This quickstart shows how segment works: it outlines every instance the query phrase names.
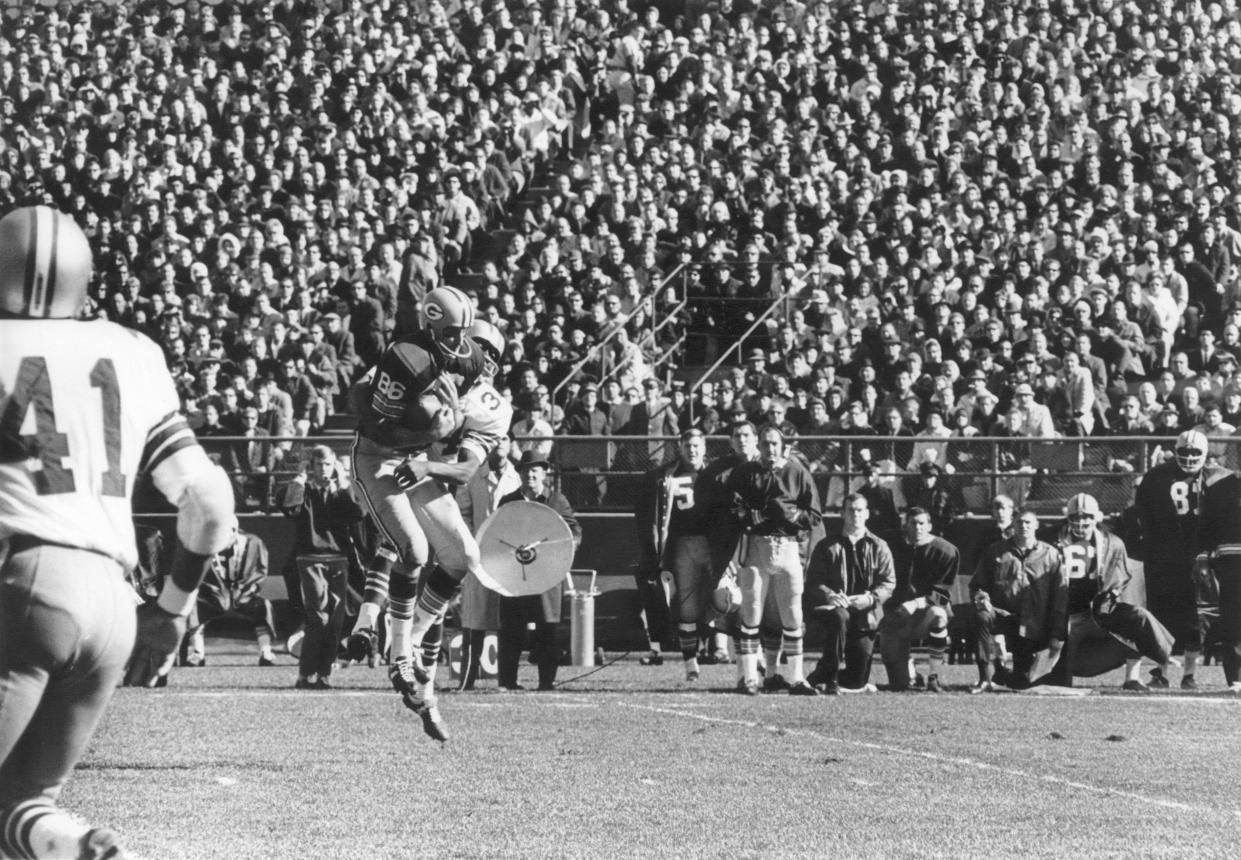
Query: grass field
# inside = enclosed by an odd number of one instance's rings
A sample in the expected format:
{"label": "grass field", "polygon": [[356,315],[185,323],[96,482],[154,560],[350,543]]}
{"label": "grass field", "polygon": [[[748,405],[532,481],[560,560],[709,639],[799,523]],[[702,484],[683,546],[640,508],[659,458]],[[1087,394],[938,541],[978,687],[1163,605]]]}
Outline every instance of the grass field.
{"label": "grass field", "polygon": [[[949,679],[961,692],[858,695],[835,698],[745,697],[733,694],[734,666],[709,666],[693,688],[683,682],[678,661],[642,668],[632,656],[553,693],[502,693],[483,681],[478,692],[440,696],[454,738],[441,748],[387,688],[385,672],[354,667],[336,672],[333,692],[294,692],[294,660],[282,655],[282,667],[263,669],[250,665],[253,645],[212,641],[210,667],[177,671],[165,691],[121,690],[62,799],[69,809],[119,830],[137,855],[148,858],[646,857],[907,856],[1236,856],[1241,848],[1240,703],[1219,693],[1100,694],[1071,699],[1011,694],[972,696],[963,692],[974,677],[973,667],[949,667]],[[1222,672],[1215,665],[1198,673],[1208,690],[1222,689]],[[585,671],[563,666],[562,681]],[[523,683],[533,683],[533,668],[523,667]]]}

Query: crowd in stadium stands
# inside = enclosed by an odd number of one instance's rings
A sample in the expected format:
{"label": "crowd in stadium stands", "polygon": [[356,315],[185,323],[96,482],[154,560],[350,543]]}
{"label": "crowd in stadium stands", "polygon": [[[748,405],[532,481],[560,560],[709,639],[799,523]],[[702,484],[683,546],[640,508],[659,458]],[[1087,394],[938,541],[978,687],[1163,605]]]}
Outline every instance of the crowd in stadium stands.
{"label": "crowd in stadium stands", "polygon": [[[1241,17],[1235,0],[1135,3],[1106,0],[901,0],[892,2],[673,0],[272,0],[218,3],[192,1],[9,7],[0,32],[0,209],[43,201],[75,214],[97,249],[96,312],[148,333],[164,348],[190,417],[202,434],[314,435],[388,340],[415,324],[419,296],[446,279],[462,285],[509,340],[505,382],[524,427],[571,434],[714,432],[741,415],[806,435],[884,433],[913,438],[891,447],[900,470],[938,460],[941,438],[982,434],[1037,436],[1164,434],[1195,426],[1222,437],[1241,427],[1241,203],[1235,154],[1241,150]],[[674,368],[723,360],[723,370],[694,390],[670,385]],[[261,452],[275,467],[283,447]]]}

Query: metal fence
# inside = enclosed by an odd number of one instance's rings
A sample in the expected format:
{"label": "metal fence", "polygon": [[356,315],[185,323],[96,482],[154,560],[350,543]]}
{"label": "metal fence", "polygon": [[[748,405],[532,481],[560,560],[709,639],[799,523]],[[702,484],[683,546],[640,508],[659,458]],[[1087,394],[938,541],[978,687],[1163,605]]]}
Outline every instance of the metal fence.
{"label": "metal fence", "polygon": [[[1127,436],[1043,439],[1009,437],[805,436],[796,438],[792,450],[814,473],[825,513],[838,509],[844,495],[869,483],[890,490],[898,509],[919,492],[920,463],[933,462],[942,468],[941,487],[950,492],[960,513],[986,514],[995,496],[1002,493],[1047,515],[1058,515],[1068,497],[1081,491],[1093,494],[1107,514],[1121,513],[1131,502],[1136,481],[1147,469],[1171,455],[1174,437]],[[548,439],[518,438],[518,447],[551,442],[550,456],[560,488],[578,512],[622,512],[632,510],[644,472],[676,458],[677,439],[668,437],[612,436],[558,436]],[[283,452],[274,470],[261,476],[236,470],[233,481],[239,488],[259,486],[252,499],[243,499],[243,509],[268,509],[280,485],[298,475],[306,447],[325,443],[348,463],[351,436],[334,435],[319,437],[284,437],[265,439]],[[1229,469],[1241,469],[1241,436],[1210,438],[1209,461]],[[254,441],[242,438],[211,437],[202,441],[211,456],[218,460],[229,445]],[[730,451],[727,437],[708,437],[708,457],[719,457]]]}

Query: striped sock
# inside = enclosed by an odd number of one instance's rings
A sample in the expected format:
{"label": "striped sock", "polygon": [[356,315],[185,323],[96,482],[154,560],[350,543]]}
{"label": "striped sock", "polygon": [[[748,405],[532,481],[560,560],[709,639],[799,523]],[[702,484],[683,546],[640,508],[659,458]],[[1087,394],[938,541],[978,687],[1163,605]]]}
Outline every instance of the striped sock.
{"label": "striped sock", "polygon": [[742,680],[758,682],[758,664],[760,644],[758,629],[742,626],[738,638],[738,675]]}
{"label": "striped sock", "polygon": [[393,577],[389,605],[390,633],[390,651],[392,660],[407,659],[412,655],[412,633],[413,617],[416,589],[416,582],[413,578],[405,576]]}
{"label": "striped sock", "polygon": [[460,589],[460,584],[442,568],[437,565],[428,574],[417,598],[414,609],[412,632],[415,642],[420,643],[432,626],[443,619],[449,605]]}
{"label": "striped sock", "polygon": [[794,631],[784,630],[782,638],[782,646],[788,661],[787,678],[791,685],[805,680],[804,669],[804,639],[801,630]]}
{"label": "striped sock", "polygon": [[692,622],[686,623],[683,622],[678,625],[678,635],[679,643],[682,655],[685,660],[693,659],[697,656],[699,643],[696,624]]}
{"label": "striped sock", "polygon": [[377,550],[366,572],[366,579],[363,595],[363,602],[382,606],[388,596],[390,579],[393,568],[397,560],[397,554],[389,547],[384,545]]}
{"label": "striped sock", "polygon": [[946,655],[949,645],[949,638],[946,624],[942,629],[931,629],[928,633],[927,641],[928,659],[928,676],[936,676],[942,674]]}
{"label": "striped sock", "polygon": [[51,857],[76,857],[79,853],[80,843],[89,828],[41,797],[19,802],[8,810],[0,821],[0,851],[5,856],[21,860]]}

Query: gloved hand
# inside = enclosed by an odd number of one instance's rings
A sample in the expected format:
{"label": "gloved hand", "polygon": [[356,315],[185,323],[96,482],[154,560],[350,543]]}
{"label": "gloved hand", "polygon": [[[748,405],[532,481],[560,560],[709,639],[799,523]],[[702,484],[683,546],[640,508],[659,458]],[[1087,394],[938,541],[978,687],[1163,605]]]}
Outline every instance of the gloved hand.
{"label": "gloved hand", "polygon": [[174,662],[177,650],[186,631],[186,618],[168,613],[154,601],[140,606],[137,611],[137,632],[134,645],[124,679],[124,686],[154,687],[167,676]]}

